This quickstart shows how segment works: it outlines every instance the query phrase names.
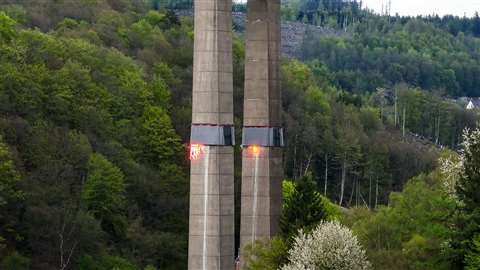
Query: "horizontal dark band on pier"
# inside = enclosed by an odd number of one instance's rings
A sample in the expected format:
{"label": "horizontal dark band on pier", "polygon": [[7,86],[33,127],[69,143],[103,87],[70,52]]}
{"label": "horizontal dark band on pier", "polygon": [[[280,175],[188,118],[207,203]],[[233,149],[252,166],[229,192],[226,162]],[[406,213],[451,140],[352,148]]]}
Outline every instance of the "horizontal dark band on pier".
{"label": "horizontal dark band on pier", "polygon": [[281,127],[273,127],[259,126],[261,127],[255,126],[256,127],[249,126],[245,126],[243,129],[242,142],[242,146],[258,145],[265,147],[284,147],[284,129]]}
{"label": "horizontal dark band on pier", "polygon": [[231,146],[235,145],[235,134],[233,125],[227,125],[205,124],[192,124],[191,131],[191,135],[190,142],[193,144],[199,144],[211,146]]}

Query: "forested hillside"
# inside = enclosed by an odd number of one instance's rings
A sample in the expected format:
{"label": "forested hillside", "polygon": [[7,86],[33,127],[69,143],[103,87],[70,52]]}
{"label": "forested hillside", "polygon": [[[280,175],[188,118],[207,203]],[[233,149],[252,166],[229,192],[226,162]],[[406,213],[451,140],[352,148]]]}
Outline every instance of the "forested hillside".
{"label": "forested hillside", "polygon": [[52,1],[45,4],[23,6],[11,5],[3,6],[10,18],[4,13],[0,13],[0,90],[2,169],[0,214],[0,257],[21,255],[30,261],[30,269],[93,269],[91,265],[97,265],[98,269],[109,269],[119,262],[127,269],[150,265],[163,269],[185,269],[188,222],[188,182],[186,165],[182,158],[182,141],[171,120],[173,113],[179,114],[175,123],[181,131],[182,123],[188,123],[189,106],[183,106],[179,97],[187,97],[190,90],[192,43],[191,20],[182,21],[170,13],[144,13],[145,9],[137,11],[134,6],[117,6],[104,2],[79,1],[77,6],[62,5]]}
{"label": "forested hillside", "polygon": [[357,92],[374,91],[378,87],[404,82],[432,92],[436,92],[453,97],[464,96],[480,96],[480,82],[478,78],[479,68],[479,40],[475,38],[480,35],[480,18],[477,12],[474,18],[464,18],[449,16],[441,17],[404,17],[385,15],[377,15],[362,8],[362,1],[327,0],[329,1],[314,0],[302,1],[293,0],[284,2],[283,15],[286,20],[297,20],[310,24],[341,29],[353,33],[345,38],[325,38],[319,35],[306,37],[303,50],[305,59],[321,59],[334,74],[337,83],[344,89]]}
{"label": "forested hillside", "polygon": [[[193,41],[193,20],[163,9],[161,1],[84,0],[78,1],[28,1],[0,0],[0,269],[82,269],[186,269],[188,228],[188,162],[185,157],[190,125]],[[391,191],[401,191],[410,179],[423,173],[423,178],[437,168],[442,148],[457,149],[465,127],[475,127],[478,116],[451,98],[480,93],[480,41],[474,31],[452,30],[450,25],[431,18],[398,18],[374,15],[354,3],[344,5],[341,10],[352,9],[353,13],[337,12],[329,6],[320,14],[302,11],[303,1],[295,5],[285,4],[284,18],[329,26],[352,34],[339,37],[308,36],[303,45],[303,58],[296,60],[284,60],[282,65],[283,117],[288,136],[284,157],[286,178],[296,180],[311,174],[316,191],[342,207],[362,206],[375,209],[390,202]],[[234,36],[234,86],[237,141],[241,141],[244,48],[240,33]],[[363,236],[369,236],[368,223]],[[237,188],[241,172],[237,169]],[[474,25],[474,19],[465,21]]]}

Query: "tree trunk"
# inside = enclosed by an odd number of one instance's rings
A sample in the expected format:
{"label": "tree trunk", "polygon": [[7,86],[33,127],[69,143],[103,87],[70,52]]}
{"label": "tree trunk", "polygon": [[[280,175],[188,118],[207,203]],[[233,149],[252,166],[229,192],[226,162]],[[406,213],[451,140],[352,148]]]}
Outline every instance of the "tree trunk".
{"label": "tree trunk", "polygon": [[439,140],[440,132],[441,116],[439,115],[438,117],[436,131],[436,143],[437,145],[441,142]]}
{"label": "tree trunk", "polygon": [[369,195],[368,206],[370,210],[372,207],[372,200],[371,202],[372,195],[371,197],[372,193],[372,178],[370,175],[369,180]]}
{"label": "tree trunk", "polygon": [[376,186],[375,201],[375,209],[377,209],[378,205],[378,199],[379,187],[378,178],[376,178]]}
{"label": "tree trunk", "polygon": [[354,179],[353,181],[351,194],[349,199],[348,206],[349,207],[353,206],[352,205],[353,197],[354,197],[354,193],[356,193],[356,180]]}
{"label": "tree trunk", "polygon": [[297,165],[296,167],[297,161],[297,139],[298,135],[295,135],[294,144],[294,151],[293,168],[293,173],[294,179],[296,179],[297,173]]}
{"label": "tree trunk", "polygon": [[395,90],[395,94],[394,103],[395,101],[394,108],[394,112],[395,114],[394,116],[395,120],[394,118],[395,127],[398,127],[398,101],[397,90]]}
{"label": "tree trunk", "polygon": [[342,170],[341,187],[340,196],[340,200],[339,205],[342,206],[343,202],[344,192],[346,177],[346,161],[347,155],[345,152],[343,159]]}
{"label": "tree trunk", "polygon": [[68,248],[66,247],[67,243],[66,242],[70,239],[71,239],[76,227],[76,221],[72,226],[72,228],[70,228],[69,232],[66,232],[66,228],[67,224],[65,219],[67,218],[65,214],[65,216],[63,222],[62,227],[58,233],[59,239],[59,243],[60,263],[59,270],[64,270],[68,268],[70,264],[73,255],[76,249],[78,242],[79,241],[71,241],[73,242],[72,247]]}
{"label": "tree trunk", "polygon": [[360,181],[357,176],[356,181],[356,207],[358,207],[360,202],[360,191],[361,187],[360,185]]}
{"label": "tree trunk", "polygon": [[324,192],[324,196],[327,197],[328,181],[328,154],[325,154],[325,179]]}
{"label": "tree trunk", "polygon": [[382,99],[381,103],[380,112],[380,118],[382,123],[384,123],[384,103]]}
{"label": "tree trunk", "polygon": [[310,167],[312,158],[313,157],[313,153],[309,155],[307,161],[307,163],[305,167],[304,174],[303,172],[302,176],[306,176]]}
{"label": "tree trunk", "polygon": [[406,108],[404,105],[403,110],[403,118],[402,131],[403,137],[405,137],[405,133],[406,117]]}

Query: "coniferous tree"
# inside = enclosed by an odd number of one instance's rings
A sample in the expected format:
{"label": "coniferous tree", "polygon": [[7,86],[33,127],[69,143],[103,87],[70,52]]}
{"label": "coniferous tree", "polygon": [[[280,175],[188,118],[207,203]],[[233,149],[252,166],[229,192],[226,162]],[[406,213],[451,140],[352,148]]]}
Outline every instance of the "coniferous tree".
{"label": "coniferous tree", "polygon": [[312,174],[307,174],[307,175],[298,179],[294,190],[291,194],[291,198],[284,198],[285,202],[283,212],[281,219],[281,230],[284,237],[290,238],[295,236],[298,230],[302,229],[308,232],[314,229],[318,223],[329,218],[329,216],[325,200],[317,191],[316,185],[312,178]]}
{"label": "coniferous tree", "polygon": [[480,235],[474,239],[474,240],[471,246],[472,250],[468,252],[465,260],[466,265],[465,268],[467,270],[473,270],[480,269]]}

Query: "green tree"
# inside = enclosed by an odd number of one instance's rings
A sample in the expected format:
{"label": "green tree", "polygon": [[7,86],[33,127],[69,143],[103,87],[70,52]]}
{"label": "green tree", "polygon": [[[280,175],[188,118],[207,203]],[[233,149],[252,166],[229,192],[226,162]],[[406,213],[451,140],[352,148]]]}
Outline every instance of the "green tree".
{"label": "green tree", "polygon": [[125,219],[124,212],[126,204],[124,176],[120,169],[116,167],[104,157],[100,154],[93,154],[90,158],[88,165],[88,173],[87,180],[83,188],[82,194],[82,198],[87,210],[95,216],[101,223],[104,230],[115,236],[120,236],[124,234],[125,226]]}
{"label": "green tree", "polygon": [[18,4],[9,4],[5,5],[2,5],[1,9],[11,18],[20,24],[25,24],[27,21],[27,14],[25,8]]}
{"label": "green tree", "polygon": [[[180,141],[169,116],[170,111],[176,117],[175,126],[186,135],[189,128],[189,99],[193,45],[193,20],[183,17],[181,21],[172,13],[163,12],[146,14],[142,1],[80,0],[71,5],[62,2],[47,0],[41,2],[18,2],[15,8],[23,13],[15,17],[10,4],[1,4],[0,9],[19,21],[18,27],[2,13],[0,44],[0,131],[12,152],[12,157],[22,181],[18,184],[27,195],[25,200],[0,206],[0,255],[2,259],[15,250],[30,257],[32,270],[62,268],[73,268],[83,255],[98,255],[101,250],[119,251],[135,264],[144,266],[150,264],[163,269],[186,269],[188,217],[188,183],[185,168],[181,162],[181,150]],[[100,154],[117,166],[125,175],[122,181],[131,185],[120,188],[111,178],[121,179],[106,166],[88,164],[93,151]],[[150,118],[141,116],[153,106],[157,106]],[[116,203],[117,193],[122,193],[124,203]],[[5,219],[9,225],[8,234],[3,234]],[[125,232],[135,227],[136,233]],[[111,234],[107,239],[105,230]],[[117,235],[116,230],[125,233]]]}
{"label": "green tree", "polygon": [[93,257],[89,255],[86,255],[79,259],[78,266],[78,270],[136,270],[140,269],[124,258],[116,256],[106,255],[102,255],[97,257]]}
{"label": "green tree", "polygon": [[[315,228],[321,221],[330,220],[335,218],[335,212],[334,208],[327,199],[320,195],[320,194],[316,189],[316,185],[312,178],[312,174],[307,174],[307,175],[298,179],[295,185],[295,189],[292,193],[290,190],[290,196],[285,198],[284,207],[281,219],[281,228],[282,234],[286,239],[290,239],[295,236],[298,230],[302,229],[308,232]],[[290,185],[283,185],[288,187]]]}
{"label": "green tree", "polygon": [[[410,180],[402,192],[390,194],[390,207],[381,207],[369,215],[361,215],[352,227],[354,231],[366,249],[370,259],[376,268],[383,269],[451,269],[451,259],[448,255],[448,249],[444,244],[453,236],[449,225],[453,222],[452,217],[456,204],[445,188],[445,180],[437,171],[428,175],[421,175]],[[442,257],[437,254],[444,254]]]}
{"label": "green tree", "polygon": [[3,142],[3,138],[0,137],[0,207],[5,207],[7,204],[21,200],[23,197],[23,193],[19,189],[20,176],[16,170],[10,153],[6,144]]}
{"label": "green tree", "polygon": [[244,265],[244,269],[249,270],[276,270],[278,269],[287,262],[288,250],[287,246],[284,240],[277,237],[272,239],[264,239],[258,240],[254,243],[246,246],[244,249],[245,254],[244,255],[245,260]]}
{"label": "green tree", "polygon": [[166,83],[165,82],[161,77],[157,77],[152,81],[150,82],[147,88],[152,95],[151,99],[153,104],[155,104],[159,106],[164,109],[168,109],[170,108],[171,100],[171,95]]}
{"label": "green tree", "polygon": [[480,236],[477,235],[474,239],[472,243],[471,249],[467,254],[465,260],[465,269],[467,270],[471,270],[480,269]]}
{"label": "green tree", "polygon": [[288,83],[288,87],[291,88],[306,91],[308,87],[312,82],[312,73],[309,67],[305,64],[299,61],[290,61],[282,66],[282,80]]}
{"label": "green tree", "polygon": [[476,130],[464,134],[464,141],[462,146],[463,150],[463,172],[460,177],[456,186],[458,199],[461,201],[460,206],[458,210],[457,231],[455,242],[455,246],[460,257],[458,260],[460,264],[464,262],[466,254],[473,252],[472,248],[476,248],[473,243],[475,236],[480,234],[480,192],[478,192],[478,187],[480,184],[480,130]]}
{"label": "green tree", "polygon": [[3,237],[8,240],[12,240],[18,237],[15,231],[15,227],[18,220],[18,213],[19,205],[23,200],[25,196],[24,192],[21,191],[19,186],[20,180],[20,176],[16,169],[7,145],[3,142],[3,138],[0,137],[0,239]]}
{"label": "green tree", "polygon": [[165,110],[160,107],[151,106],[146,108],[140,120],[141,130],[141,137],[144,147],[144,152],[148,161],[155,166],[160,166],[161,163],[170,163],[178,159],[181,155],[181,148],[180,141],[173,128],[170,118]]}
{"label": "green tree", "polygon": [[8,42],[12,40],[16,34],[16,32],[15,25],[16,27],[16,22],[5,14],[5,12],[1,11],[0,12],[0,42]]}
{"label": "green tree", "polygon": [[26,258],[27,257],[22,256],[16,252],[13,252],[15,253],[9,255],[4,258],[1,262],[2,269],[7,270],[29,270],[30,268],[30,259]]}

